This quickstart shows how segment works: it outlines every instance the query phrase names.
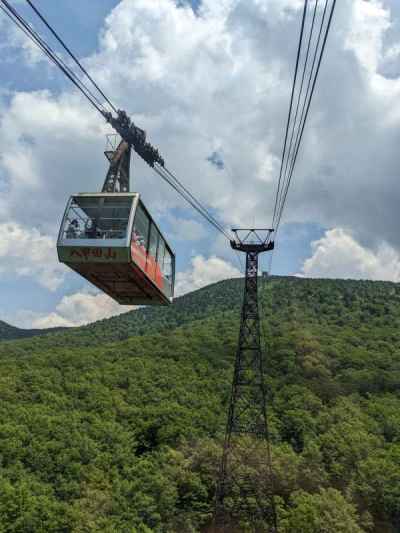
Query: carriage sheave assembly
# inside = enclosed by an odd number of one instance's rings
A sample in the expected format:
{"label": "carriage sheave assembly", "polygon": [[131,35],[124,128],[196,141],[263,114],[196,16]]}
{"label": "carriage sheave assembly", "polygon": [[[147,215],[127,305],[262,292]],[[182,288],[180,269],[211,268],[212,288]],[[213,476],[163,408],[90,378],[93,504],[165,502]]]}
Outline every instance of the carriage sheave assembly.
{"label": "carriage sheave assembly", "polygon": [[141,201],[138,193],[123,192],[82,193],[74,195],[69,199],[60,230],[57,246],[59,260],[81,275],[120,304],[137,305],[167,304],[172,302],[174,285],[175,256]]}

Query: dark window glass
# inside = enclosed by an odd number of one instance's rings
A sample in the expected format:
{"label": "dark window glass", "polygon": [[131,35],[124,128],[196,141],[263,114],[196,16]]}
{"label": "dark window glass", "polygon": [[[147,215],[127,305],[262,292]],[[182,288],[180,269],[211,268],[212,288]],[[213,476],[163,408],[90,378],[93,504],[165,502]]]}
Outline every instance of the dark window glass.
{"label": "dark window glass", "polygon": [[173,259],[170,253],[166,247],[165,249],[164,258],[163,263],[162,270],[164,281],[164,294],[168,297],[172,297],[173,289]]}
{"label": "dark window glass", "polygon": [[103,202],[99,219],[97,224],[99,231],[110,235],[110,238],[125,238],[130,212],[131,210],[132,198],[122,197],[106,197]]}
{"label": "dark window glass", "polygon": [[150,238],[149,251],[149,255],[151,255],[156,260],[158,244],[159,237],[159,233],[157,229],[154,224],[151,224]]}
{"label": "dark window glass", "polygon": [[132,241],[139,245],[144,247],[147,251],[148,247],[149,231],[150,221],[148,216],[140,204],[139,204],[136,210],[133,230],[132,237]]}
{"label": "dark window glass", "polygon": [[78,238],[87,239],[121,239],[126,238],[126,234],[132,203],[132,197],[125,197],[115,198],[102,196],[100,197],[74,197],[71,202],[64,224],[64,232],[63,237],[69,239],[74,239]]}
{"label": "dark window glass", "polygon": [[160,267],[161,271],[162,271],[163,267],[164,256],[165,252],[165,244],[164,240],[160,235],[159,239],[157,255],[157,261]]}
{"label": "dark window glass", "polygon": [[165,278],[167,278],[171,283],[172,281],[172,259],[171,255],[167,249],[165,249],[165,251],[163,265],[162,271]]}

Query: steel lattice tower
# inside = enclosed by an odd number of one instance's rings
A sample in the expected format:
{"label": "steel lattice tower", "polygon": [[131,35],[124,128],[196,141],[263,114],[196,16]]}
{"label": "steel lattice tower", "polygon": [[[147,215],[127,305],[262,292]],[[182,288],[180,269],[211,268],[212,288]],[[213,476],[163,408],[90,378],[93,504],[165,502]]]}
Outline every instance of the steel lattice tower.
{"label": "steel lattice tower", "polygon": [[277,533],[276,517],[273,494],[272,472],[266,406],[266,392],[265,388],[258,299],[258,257],[260,253],[273,250],[272,230],[251,229],[241,230],[234,229],[236,240],[231,241],[232,249],[246,253],[245,285],[239,337],[225,437],[216,495],[215,530],[219,532],[253,531],[258,533],[265,532]]}

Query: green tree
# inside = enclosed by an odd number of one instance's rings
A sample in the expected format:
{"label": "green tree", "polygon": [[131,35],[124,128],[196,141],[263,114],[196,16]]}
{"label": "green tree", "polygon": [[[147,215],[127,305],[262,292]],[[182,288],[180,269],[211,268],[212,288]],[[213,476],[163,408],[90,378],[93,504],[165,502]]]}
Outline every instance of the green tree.
{"label": "green tree", "polygon": [[302,491],[294,494],[291,499],[291,504],[281,521],[281,525],[285,533],[363,533],[364,530],[359,526],[359,517],[354,505],[346,501],[342,494],[333,488],[321,489],[320,493],[312,494],[306,493]]}

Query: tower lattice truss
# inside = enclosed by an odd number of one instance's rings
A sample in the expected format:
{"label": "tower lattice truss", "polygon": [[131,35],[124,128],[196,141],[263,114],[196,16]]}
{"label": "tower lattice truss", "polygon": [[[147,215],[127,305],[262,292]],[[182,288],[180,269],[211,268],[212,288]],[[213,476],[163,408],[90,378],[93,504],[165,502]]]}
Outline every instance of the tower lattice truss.
{"label": "tower lattice truss", "polygon": [[260,323],[258,300],[258,259],[259,253],[273,248],[273,242],[249,245],[239,241],[235,248],[246,252],[245,286],[238,346],[237,350],[225,438],[219,476],[216,499],[215,530],[219,532],[253,531],[258,533],[277,532],[276,515],[274,501],[272,471],[267,415],[266,389],[264,379],[263,354],[261,346]]}

